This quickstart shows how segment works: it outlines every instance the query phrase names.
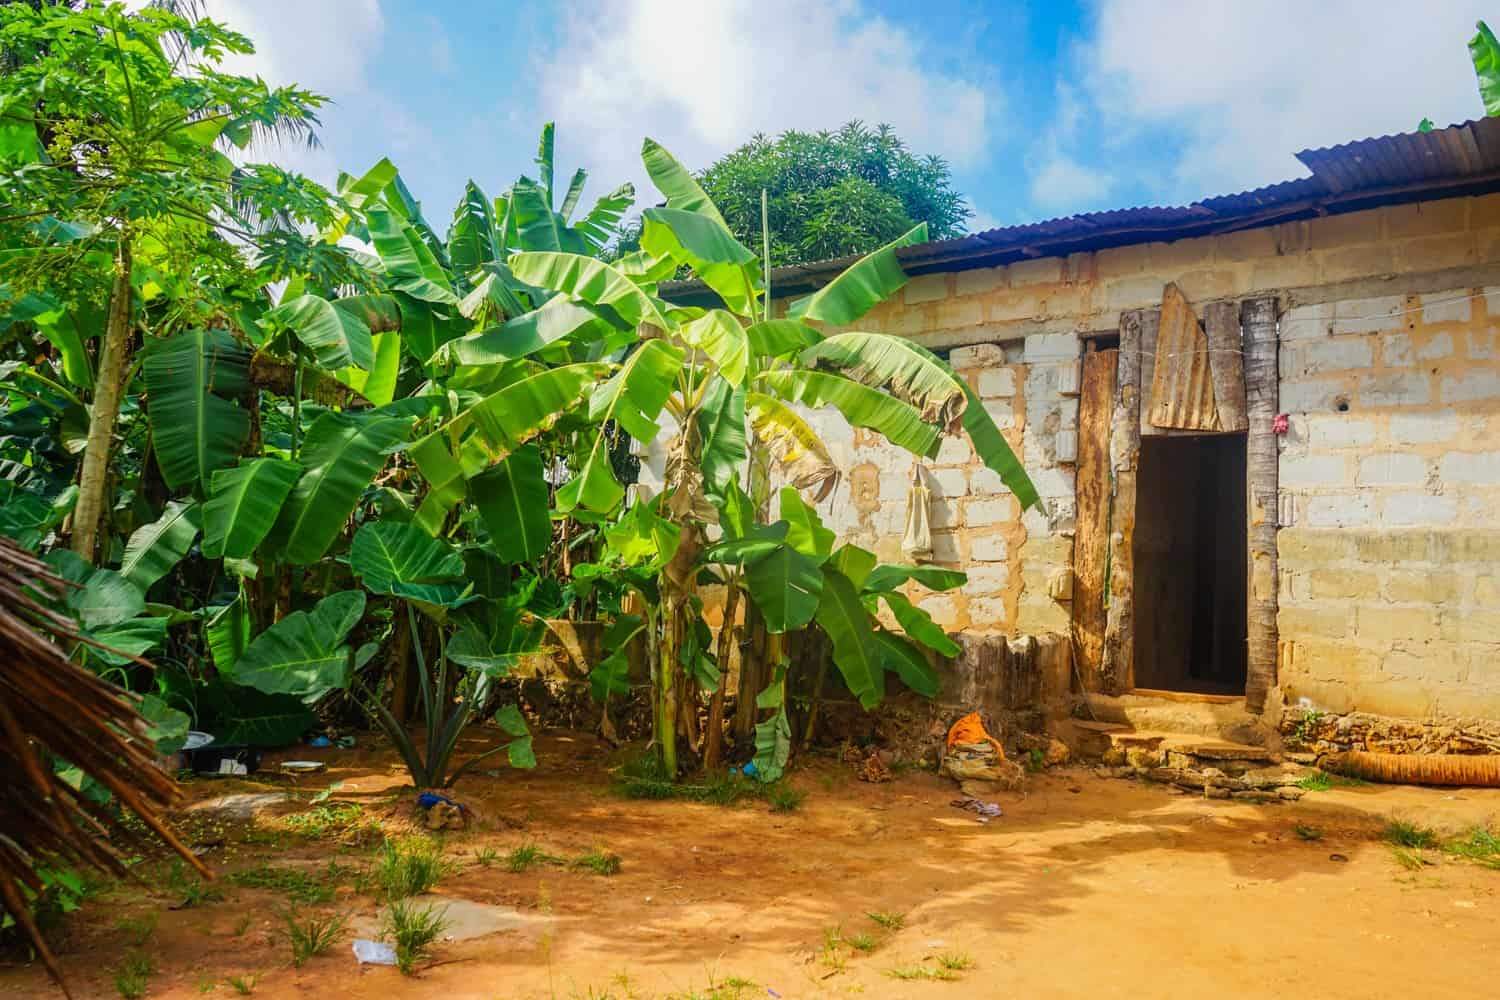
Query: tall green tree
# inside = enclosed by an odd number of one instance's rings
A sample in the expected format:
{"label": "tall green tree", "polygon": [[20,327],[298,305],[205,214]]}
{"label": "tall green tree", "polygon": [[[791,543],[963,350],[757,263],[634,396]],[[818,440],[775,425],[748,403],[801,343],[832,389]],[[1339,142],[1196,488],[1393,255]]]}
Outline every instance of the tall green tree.
{"label": "tall green tree", "polygon": [[[696,178],[735,237],[757,249],[762,244],[762,190],[767,192],[771,266],[799,264],[866,253],[888,243],[919,224],[926,224],[929,239],[946,239],[962,235],[971,213],[962,195],[953,188],[949,166],[941,157],[915,154],[887,124],[872,128],[853,120],[837,130],[814,132],[788,131],[774,138],[758,133],[749,142],[716,161]],[[639,246],[640,223],[622,241],[622,250]]]}

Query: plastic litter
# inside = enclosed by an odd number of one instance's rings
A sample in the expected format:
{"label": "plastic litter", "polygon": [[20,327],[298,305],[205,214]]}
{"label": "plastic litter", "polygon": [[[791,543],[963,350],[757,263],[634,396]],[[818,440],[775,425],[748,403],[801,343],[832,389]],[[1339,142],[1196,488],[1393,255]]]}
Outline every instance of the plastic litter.
{"label": "plastic litter", "polygon": [[308,746],[315,748],[328,748],[333,746],[333,742],[325,735],[320,735],[309,741]]}
{"label": "plastic litter", "polygon": [[979,822],[987,822],[992,818],[1002,816],[1002,808],[996,803],[988,802],[972,797],[954,800],[949,804],[954,807],[975,813],[979,818]]}
{"label": "plastic litter", "polygon": [[462,805],[454,800],[438,793],[430,792],[423,792],[418,795],[417,804],[424,809],[428,809],[440,803],[450,805],[462,809]]}
{"label": "plastic litter", "polygon": [[197,731],[189,731],[185,739],[181,748],[182,751],[188,751],[195,750],[208,745],[214,741],[214,736],[208,733]]}
{"label": "plastic litter", "polygon": [[390,944],[364,939],[356,939],[353,943],[353,952],[359,964],[369,964],[393,966],[397,964],[397,957],[394,949]]}

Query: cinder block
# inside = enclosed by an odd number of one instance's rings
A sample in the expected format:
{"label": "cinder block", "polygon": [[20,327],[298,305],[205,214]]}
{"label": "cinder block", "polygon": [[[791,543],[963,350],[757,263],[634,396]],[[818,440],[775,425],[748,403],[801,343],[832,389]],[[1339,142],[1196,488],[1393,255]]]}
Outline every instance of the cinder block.
{"label": "cinder block", "polygon": [[1316,530],[1305,528],[1287,528],[1276,533],[1280,565],[1290,568],[1299,567],[1303,568],[1319,565],[1344,561],[1351,558],[1354,552],[1353,540],[1347,532]]}
{"label": "cinder block", "polygon": [[1441,626],[1441,636],[1449,641],[1494,643],[1496,635],[1500,635],[1500,610],[1490,609],[1465,609],[1458,611],[1445,612],[1442,617]]}
{"label": "cinder block", "polygon": [[1314,568],[1307,575],[1309,596],[1315,600],[1339,599],[1346,600],[1379,598],[1381,575],[1367,570]]}
{"label": "cinder block", "polygon": [[1049,257],[1032,260],[1022,260],[1011,264],[1008,269],[1009,285],[1014,288],[1040,284],[1056,284],[1065,280],[1065,262],[1063,258]]}
{"label": "cinder block", "polygon": [[1282,342],[1320,339],[1331,334],[1335,311],[1332,303],[1317,304],[1297,306],[1287,310],[1280,319],[1279,326],[1280,338]]}
{"label": "cinder block", "polygon": [[1399,333],[1386,334],[1381,338],[1382,346],[1381,354],[1383,363],[1389,367],[1410,367],[1413,363],[1413,347],[1411,338],[1409,334],[1403,332]]}
{"label": "cinder block", "polygon": [[1310,342],[1299,344],[1291,354],[1297,359],[1295,372],[1283,372],[1288,375],[1310,375],[1370,367],[1374,361],[1371,341],[1367,338],[1345,338]]}
{"label": "cinder block", "polygon": [[1446,233],[1465,230],[1468,206],[1466,199],[1444,199],[1399,205],[1388,206],[1382,210],[1385,216],[1388,236],[1392,239]]}
{"label": "cinder block", "polygon": [[1417,350],[1417,356],[1420,360],[1427,361],[1441,360],[1453,356],[1453,341],[1449,333],[1441,332],[1427,339]]}
{"label": "cinder block", "polygon": [[1008,557],[1006,539],[998,534],[970,537],[969,557],[972,562],[1005,562]]}
{"label": "cinder block", "polygon": [[1347,414],[1332,413],[1305,416],[1306,435],[1309,446],[1320,449],[1337,449],[1368,446],[1373,443],[1376,437],[1375,425],[1372,421],[1353,418]]}
{"label": "cinder block", "polygon": [[1403,452],[1378,452],[1359,459],[1357,481],[1361,485],[1420,484],[1425,481],[1428,470],[1427,461],[1419,455]]}
{"label": "cinder block", "polygon": [[912,305],[944,299],[949,295],[949,275],[941,272],[923,275],[913,278],[905,285],[903,292],[903,301],[908,305]]}
{"label": "cinder block", "polygon": [[971,627],[978,629],[993,628],[997,629],[1005,626],[1009,620],[1005,600],[997,598],[973,598],[968,601],[968,614]]}
{"label": "cinder block", "polygon": [[955,565],[960,564],[962,560],[960,553],[959,534],[953,531],[933,531],[931,535],[932,547],[932,562],[937,563]]}
{"label": "cinder block", "polygon": [[1449,452],[1442,457],[1439,469],[1442,480],[1447,483],[1500,486],[1500,451],[1475,452]]}
{"label": "cinder block", "polygon": [[1481,369],[1473,369],[1456,376],[1444,377],[1441,382],[1440,394],[1442,401],[1446,403],[1496,399],[1500,397],[1500,372]]}
{"label": "cinder block", "polygon": [[1473,360],[1487,360],[1495,357],[1496,333],[1494,327],[1483,331],[1475,330],[1468,331],[1466,335],[1466,356]]}
{"label": "cinder block", "polygon": [[978,325],[984,320],[984,301],[977,297],[946,299],[937,304],[936,324],[938,329],[952,329]]}
{"label": "cinder block", "polygon": [[[998,593],[1005,589],[1009,581],[1009,566],[1004,563],[991,563],[993,564],[973,565],[966,568],[967,580],[962,589],[966,595],[982,595]],[[970,607],[971,619],[975,609],[971,601]]]}
{"label": "cinder block", "polygon": [[1336,398],[1346,393],[1346,383],[1343,378],[1289,378],[1282,381],[1279,388],[1279,402],[1282,411],[1293,414],[1333,411]]}
{"label": "cinder block", "polygon": [[1161,303],[1165,282],[1161,276],[1155,275],[1119,278],[1107,282],[1103,289],[1103,311],[1108,312],[1157,306]]}
{"label": "cinder block", "polygon": [[1004,350],[999,344],[989,343],[981,343],[954,348],[949,355],[949,364],[956,370],[975,368],[987,369],[989,366],[1003,364],[1005,359]]}
{"label": "cinder block", "polygon": [[1236,270],[1222,268],[1192,270],[1178,275],[1176,282],[1182,292],[1191,302],[1200,303],[1210,300],[1232,296],[1241,290],[1242,284]]}
{"label": "cinder block", "polygon": [[1214,239],[1215,259],[1222,261],[1254,261],[1275,256],[1279,250],[1273,229],[1266,226],[1223,235]]}
{"label": "cinder block", "polygon": [[955,274],[955,294],[959,296],[979,295],[1006,287],[1007,281],[1006,269],[1001,267],[965,270]]}
{"label": "cinder block", "polygon": [[1347,475],[1345,458],[1338,455],[1313,454],[1294,458],[1281,457],[1279,464],[1280,483],[1284,486],[1345,486]]}
{"label": "cinder block", "polygon": [[1145,248],[1137,246],[1098,250],[1094,256],[1094,274],[1103,279],[1138,274],[1145,270],[1148,262]]}
{"label": "cinder block", "polygon": [[1425,642],[1436,638],[1438,634],[1436,610],[1430,607],[1408,608],[1380,604],[1361,606],[1357,612],[1355,637],[1361,641],[1375,643],[1414,642]]}
{"label": "cinder block", "polygon": [[949,499],[963,498],[968,493],[967,474],[964,469],[941,469],[929,471],[930,483],[937,496]]}
{"label": "cinder block", "polygon": [[1013,397],[1016,391],[1016,374],[1013,368],[988,368],[978,374],[978,394],[983,398]]}
{"label": "cinder block", "polygon": [[1367,494],[1338,494],[1334,495],[1316,495],[1308,498],[1306,508],[1307,516],[1306,521],[1309,527],[1356,527],[1370,524],[1373,518],[1373,498]]}
{"label": "cinder block", "polygon": [[1354,617],[1353,605],[1320,602],[1317,606],[1283,605],[1278,608],[1277,625],[1282,637],[1288,639],[1313,639],[1334,640],[1343,638],[1350,630]]}
{"label": "cinder block", "polygon": [[1325,282],[1333,282],[1391,274],[1396,270],[1392,246],[1377,244],[1318,253],[1321,279]]}
{"label": "cinder block", "polygon": [[1457,508],[1456,501],[1450,497],[1419,492],[1408,492],[1386,495],[1383,506],[1383,523],[1392,527],[1451,524],[1455,519]]}
{"label": "cinder block", "polygon": [[956,600],[948,594],[930,594],[917,602],[918,606],[927,612],[937,624],[947,627],[956,624],[958,617]]}
{"label": "cinder block", "polygon": [[1453,410],[1436,411],[1392,414],[1389,420],[1389,438],[1397,444],[1421,444],[1448,441],[1458,433],[1459,419]]}
{"label": "cinder block", "polygon": [[1472,298],[1465,292],[1458,293],[1435,293],[1422,296],[1422,323],[1427,324],[1435,324],[1449,322],[1470,322],[1472,318]]}
{"label": "cinder block", "polygon": [[1455,603],[1460,599],[1462,588],[1462,578],[1452,571],[1444,570],[1429,571],[1425,570],[1396,569],[1385,572],[1385,595],[1388,600],[1399,603],[1417,603],[1435,605]]}
{"label": "cinder block", "polygon": [[934,465],[964,465],[973,459],[972,447],[966,436],[960,435],[942,437]]}
{"label": "cinder block", "polygon": [[1079,354],[1079,341],[1075,334],[1039,334],[1025,337],[1024,362],[1031,363],[1076,359]]}
{"label": "cinder block", "polygon": [[966,526],[970,528],[980,528],[1009,522],[1014,519],[1014,502],[1009,498],[1001,497],[992,499],[970,500],[965,504],[964,517]]}
{"label": "cinder block", "polygon": [[1334,335],[1374,333],[1401,328],[1404,322],[1405,297],[1398,295],[1346,300],[1335,303],[1331,331]]}
{"label": "cinder block", "polygon": [[1431,398],[1431,380],[1424,371],[1405,373],[1391,373],[1364,376],[1359,382],[1359,401],[1363,406],[1388,407],[1428,404]]}
{"label": "cinder block", "polygon": [[998,473],[987,467],[976,467],[970,471],[970,496],[975,497],[1002,495],[1009,496],[1010,492],[1003,483]]}

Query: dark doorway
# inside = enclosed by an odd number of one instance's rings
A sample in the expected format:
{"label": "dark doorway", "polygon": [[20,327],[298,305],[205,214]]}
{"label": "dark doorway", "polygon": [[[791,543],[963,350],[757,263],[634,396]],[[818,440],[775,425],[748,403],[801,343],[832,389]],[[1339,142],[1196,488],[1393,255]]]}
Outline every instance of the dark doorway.
{"label": "dark doorway", "polygon": [[1137,688],[1242,696],[1246,681],[1247,630],[1246,579],[1247,538],[1245,436],[1229,435],[1143,436],[1139,458],[1134,546],[1135,684]]}

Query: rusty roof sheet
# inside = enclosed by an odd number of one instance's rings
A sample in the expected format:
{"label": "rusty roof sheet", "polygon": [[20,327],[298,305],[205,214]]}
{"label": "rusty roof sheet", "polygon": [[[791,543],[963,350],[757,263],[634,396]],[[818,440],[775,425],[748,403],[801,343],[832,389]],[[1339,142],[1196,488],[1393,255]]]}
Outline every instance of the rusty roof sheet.
{"label": "rusty roof sheet", "polygon": [[[928,242],[897,251],[904,269],[913,274],[994,266],[1021,260],[1148,242],[1175,240],[1252,228],[1313,216],[1365,209],[1379,205],[1500,190],[1500,118],[1486,118],[1433,130],[1375,137],[1295,154],[1312,175],[1234,194],[1206,198],[1184,206],[1146,206],[1087,213],[983,231],[955,239]],[[803,292],[828,280],[859,257],[851,257],[774,269],[771,285],[780,293]],[[662,290],[673,298],[691,300],[707,290],[695,281],[665,283]]]}

